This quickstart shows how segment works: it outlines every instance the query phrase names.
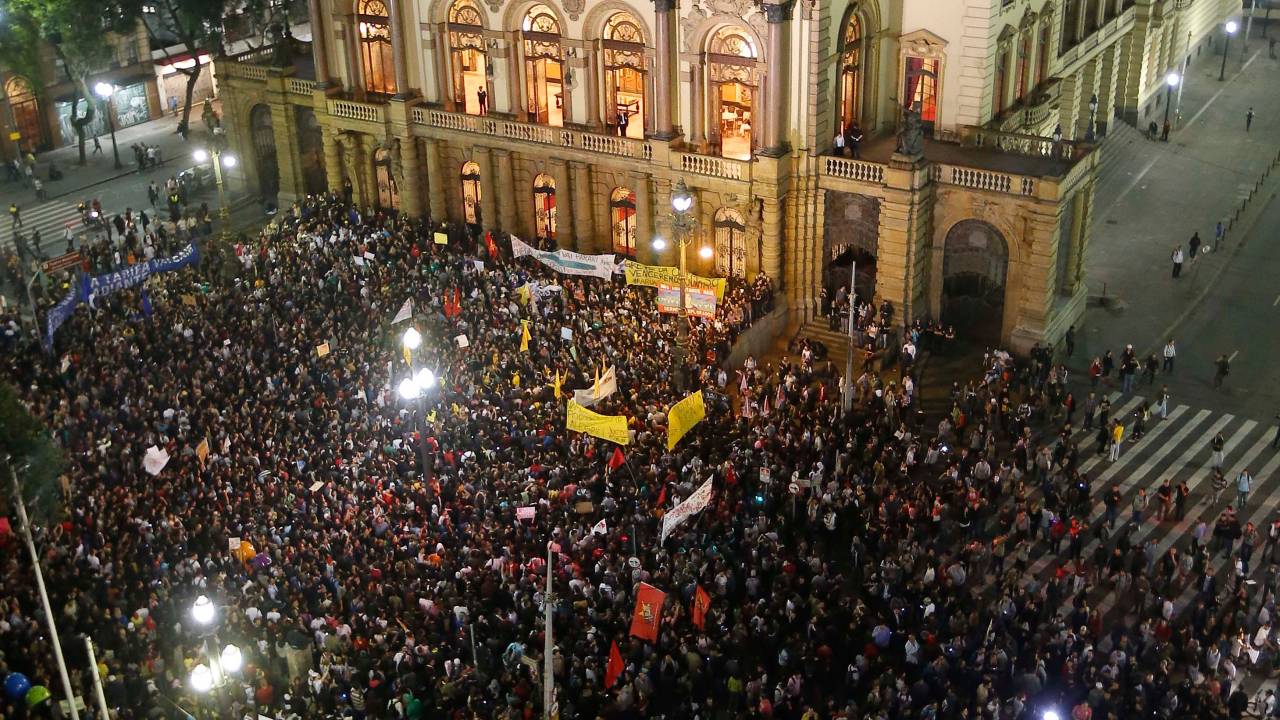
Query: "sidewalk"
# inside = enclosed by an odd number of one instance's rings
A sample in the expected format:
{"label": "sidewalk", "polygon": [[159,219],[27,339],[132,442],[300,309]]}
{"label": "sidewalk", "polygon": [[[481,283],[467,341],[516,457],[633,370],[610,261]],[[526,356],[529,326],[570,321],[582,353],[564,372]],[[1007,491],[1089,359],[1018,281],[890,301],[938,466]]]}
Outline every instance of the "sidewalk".
{"label": "sidewalk", "polygon": [[[1103,145],[1103,168],[1095,189],[1092,236],[1085,260],[1091,301],[1074,359],[1079,369],[1108,348],[1117,352],[1131,342],[1140,353],[1162,346],[1169,326],[1185,313],[1230,257],[1227,253],[1209,253],[1185,264],[1180,281],[1171,281],[1171,254],[1178,244],[1187,252],[1187,241],[1197,231],[1205,247],[1213,245],[1217,221],[1225,221],[1280,149],[1280,94],[1273,91],[1280,63],[1268,58],[1267,45],[1256,30],[1244,64],[1239,61],[1239,45],[1233,42],[1224,83],[1217,80],[1222,57],[1205,50],[1189,67],[1181,102],[1182,123],[1167,143],[1148,141],[1130,127],[1113,133]],[[1250,131],[1246,133],[1245,116],[1251,106],[1256,114]],[[1162,109],[1153,111],[1150,120],[1163,121]],[[1239,229],[1226,241],[1229,247],[1240,235]],[[1105,295],[1107,305],[1096,302]]]}

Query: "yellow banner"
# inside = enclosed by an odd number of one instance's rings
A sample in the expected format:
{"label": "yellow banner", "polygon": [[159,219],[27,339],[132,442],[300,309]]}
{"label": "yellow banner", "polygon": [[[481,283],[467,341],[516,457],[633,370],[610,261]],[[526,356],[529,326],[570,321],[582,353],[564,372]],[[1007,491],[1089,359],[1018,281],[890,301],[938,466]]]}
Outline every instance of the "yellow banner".
{"label": "yellow banner", "polygon": [[[666,266],[648,266],[628,259],[623,266],[627,284],[653,287],[657,287],[663,284],[670,285],[679,285],[679,272],[678,268]],[[710,278],[689,274],[688,279],[689,287],[714,290],[717,300],[722,302],[727,282],[725,278]]]}
{"label": "yellow banner", "polygon": [[606,416],[586,409],[571,400],[567,403],[567,430],[585,432],[590,435],[622,445],[629,445],[629,436],[627,428],[627,418],[623,416]]}
{"label": "yellow banner", "polygon": [[700,390],[689,395],[671,407],[668,414],[669,425],[667,446],[670,451],[688,431],[705,418],[705,407],[702,393]]}

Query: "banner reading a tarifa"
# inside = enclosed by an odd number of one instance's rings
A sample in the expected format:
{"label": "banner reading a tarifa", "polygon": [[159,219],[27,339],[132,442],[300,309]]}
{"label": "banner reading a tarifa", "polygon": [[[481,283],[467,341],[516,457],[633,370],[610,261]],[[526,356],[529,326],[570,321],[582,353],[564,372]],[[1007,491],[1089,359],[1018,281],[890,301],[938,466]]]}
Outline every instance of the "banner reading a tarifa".
{"label": "banner reading a tarifa", "polygon": [[[627,284],[652,287],[658,287],[662,285],[679,285],[679,271],[677,267],[663,266],[652,266],[639,263],[628,259],[623,266]],[[710,278],[688,274],[688,287],[713,290],[717,301],[722,301],[727,281],[723,278]]]}

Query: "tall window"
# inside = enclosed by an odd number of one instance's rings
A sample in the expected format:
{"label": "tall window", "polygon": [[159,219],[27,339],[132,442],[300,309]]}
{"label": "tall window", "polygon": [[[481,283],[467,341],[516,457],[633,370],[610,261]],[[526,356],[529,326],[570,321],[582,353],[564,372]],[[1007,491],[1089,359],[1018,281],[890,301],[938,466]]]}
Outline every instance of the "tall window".
{"label": "tall window", "polygon": [[620,187],[613,190],[610,200],[610,208],[612,219],[612,228],[613,248],[615,253],[633,257],[636,253],[636,202],[635,193],[626,188]]}
{"label": "tall window", "polygon": [[1003,45],[997,55],[995,83],[995,95],[993,101],[993,114],[997,115],[1004,110],[1007,96],[1008,82],[1009,49]]}
{"label": "tall window", "polygon": [[753,145],[754,104],[757,88],[755,67],[758,54],[754,43],[744,29],[730,26],[720,29],[712,36],[709,51],[710,81],[715,108],[713,119],[717,126],[722,155],[729,158],[750,159]]}
{"label": "tall window", "polygon": [[1016,98],[1020,99],[1024,98],[1027,92],[1027,81],[1032,41],[1030,29],[1021,34],[1019,42],[1016,73],[1015,79],[1016,85]]}
{"label": "tall window", "polygon": [[545,174],[540,174],[535,178],[533,188],[535,216],[535,234],[538,239],[553,242],[556,238],[557,227],[556,208],[556,186],[554,178]]}
{"label": "tall window", "polygon": [[1064,51],[1075,44],[1080,40],[1079,33],[1079,21],[1084,0],[1064,0],[1063,12],[1062,44],[1059,51]]}
{"label": "tall window", "polygon": [[472,162],[466,162],[461,168],[461,176],[464,218],[465,222],[475,225],[481,222],[481,181],[479,164]]}
{"label": "tall window", "polygon": [[855,14],[850,16],[843,35],[841,62],[840,100],[841,104],[840,122],[843,128],[847,129],[860,121],[862,97],[861,91],[863,48],[864,41],[861,22],[858,16]]}
{"label": "tall window", "polygon": [[1041,24],[1039,46],[1039,53],[1037,57],[1037,62],[1035,84],[1038,86],[1043,83],[1047,75],[1048,62],[1050,55],[1052,32],[1051,22],[1047,19]]}
{"label": "tall window", "polygon": [[538,4],[530,8],[522,23],[526,76],[526,98],[531,121],[554,126],[563,126],[564,118],[563,72],[560,41],[560,26],[554,12],[545,5]]}
{"label": "tall window", "polygon": [[448,30],[454,102],[464,112],[474,115],[486,114],[488,108],[487,69],[487,53],[483,36],[482,15],[474,0],[455,0],[448,13]]}
{"label": "tall window", "polygon": [[719,208],[714,216],[713,227],[715,235],[715,268],[717,275],[725,277],[746,277],[746,229],[743,217],[735,208]]}
{"label": "tall window", "polygon": [[937,100],[939,60],[935,58],[926,58],[907,56],[906,61],[904,84],[904,107],[916,109],[927,129],[931,130],[937,119]]}
{"label": "tall window", "polygon": [[358,27],[361,59],[365,88],[368,93],[378,95],[393,95],[397,90],[395,83],[394,62],[388,11],[386,6],[382,0],[361,0],[358,10]]}
{"label": "tall window", "polygon": [[637,139],[644,139],[646,69],[644,37],[638,21],[628,12],[618,12],[609,17],[606,23],[603,45],[604,51],[606,122],[618,134]]}

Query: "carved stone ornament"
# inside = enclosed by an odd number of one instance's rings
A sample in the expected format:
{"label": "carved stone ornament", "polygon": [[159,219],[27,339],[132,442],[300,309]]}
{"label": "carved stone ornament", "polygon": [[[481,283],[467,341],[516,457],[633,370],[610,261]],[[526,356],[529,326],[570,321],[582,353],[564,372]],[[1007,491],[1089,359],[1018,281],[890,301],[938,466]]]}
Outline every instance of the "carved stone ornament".
{"label": "carved stone ornament", "polygon": [[562,6],[564,10],[568,15],[570,20],[576,21],[585,8],[585,0],[562,0]]}
{"label": "carved stone ornament", "polygon": [[790,18],[793,6],[793,2],[786,1],[782,2],[772,2],[767,0],[762,2],[760,6],[765,16],[768,23],[773,24],[786,22]]}
{"label": "carved stone ornament", "polygon": [[902,36],[901,40],[903,53],[914,57],[943,59],[945,54],[945,41],[941,38],[926,30],[921,30]]}
{"label": "carved stone ornament", "polygon": [[485,0],[485,2],[491,12],[496,13],[499,11],[504,3],[504,0]]}

